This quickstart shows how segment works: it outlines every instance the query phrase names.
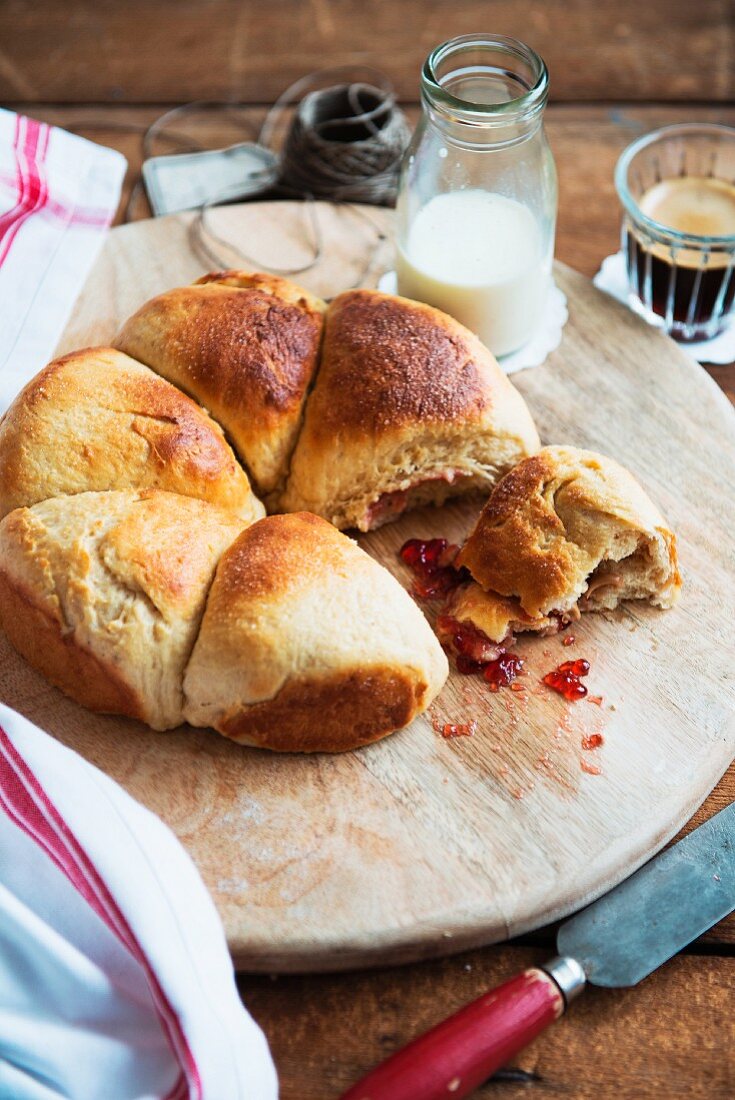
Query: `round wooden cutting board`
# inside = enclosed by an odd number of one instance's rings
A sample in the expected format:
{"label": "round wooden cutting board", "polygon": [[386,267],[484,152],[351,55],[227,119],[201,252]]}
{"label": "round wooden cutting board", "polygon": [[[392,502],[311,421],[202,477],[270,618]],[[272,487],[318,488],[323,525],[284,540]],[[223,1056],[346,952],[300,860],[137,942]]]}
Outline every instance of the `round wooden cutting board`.
{"label": "round wooden cutting board", "polygon": [[[91,715],[48,686],[0,638],[0,698],[102,768],[169,824],[194,858],[222,916],[236,964],[254,970],[318,970],[408,960],[498,940],[558,918],[614,885],[670,838],[707,794],[735,754],[732,525],[735,476],[735,419],[727,401],[703,370],[678,348],[568,268],[557,266],[556,277],[569,299],[570,316],[561,347],[542,367],[515,376],[546,442],[567,442],[600,450],[623,462],[641,479],[678,534],[685,585],[680,606],[666,613],[632,603],[615,613],[588,615],[571,630],[576,642],[564,648],[561,636],[519,643],[528,665],[524,691],[491,694],[482,679],[453,674],[430,713],[382,743],[342,756],[283,757],[235,746],[209,731],[152,732],[136,722]],[[195,251],[189,215],[133,224],[113,231],[76,307],[59,350],[110,341],[120,322],[151,295],[191,280],[216,265]],[[390,212],[318,205],[323,259],[299,279],[311,290],[327,296],[360,281],[372,286],[390,262]],[[310,259],[308,211],[294,202],[225,207],[210,213],[217,233],[241,244],[252,266],[296,267]],[[444,535],[456,541],[469,529],[478,503],[416,512],[360,541],[366,549],[409,584],[396,552],[406,538]],[[540,684],[542,675],[570,656],[588,658],[590,699],[569,704]],[[434,726],[473,720],[475,735],[444,739]],[[601,732],[603,747],[585,750],[582,739]]]}

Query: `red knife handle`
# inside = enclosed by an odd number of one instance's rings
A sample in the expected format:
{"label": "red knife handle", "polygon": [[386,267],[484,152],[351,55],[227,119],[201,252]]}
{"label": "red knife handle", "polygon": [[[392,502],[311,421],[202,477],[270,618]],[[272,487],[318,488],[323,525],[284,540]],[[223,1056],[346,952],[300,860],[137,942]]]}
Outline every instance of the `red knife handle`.
{"label": "red knife handle", "polygon": [[344,1094],[340,1100],[457,1100],[470,1094],[564,1012],[564,998],[557,984],[541,969],[529,969],[472,1002],[406,1046],[380,1065]]}

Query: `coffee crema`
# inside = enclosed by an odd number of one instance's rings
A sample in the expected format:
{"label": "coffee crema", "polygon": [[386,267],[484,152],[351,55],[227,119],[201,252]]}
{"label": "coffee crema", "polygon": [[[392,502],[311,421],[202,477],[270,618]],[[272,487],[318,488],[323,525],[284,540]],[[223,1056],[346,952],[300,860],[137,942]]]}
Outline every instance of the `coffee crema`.
{"label": "coffee crema", "polygon": [[645,215],[667,227],[684,234],[700,236],[735,236],[735,185],[725,181],[709,177],[684,176],[660,181],[648,189],[639,201],[639,207]]}
{"label": "coffee crema", "polygon": [[[667,320],[667,326],[679,340],[698,340],[713,336],[731,309],[735,298],[734,251],[730,249],[683,248],[675,244],[643,239],[643,233],[628,225],[625,234],[626,259],[631,287],[643,304],[655,314]],[[704,237],[735,237],[735,184],[709,177],[683,176],[659,181],[645,191],[637,203],[642,213],[666,228],[683,234]]]}

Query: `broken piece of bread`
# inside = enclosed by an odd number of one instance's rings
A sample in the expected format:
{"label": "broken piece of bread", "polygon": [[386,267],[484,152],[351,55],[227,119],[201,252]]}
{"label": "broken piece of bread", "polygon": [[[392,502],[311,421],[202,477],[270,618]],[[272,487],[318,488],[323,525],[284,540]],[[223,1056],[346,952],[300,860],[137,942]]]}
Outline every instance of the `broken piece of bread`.
{"label": "broken piece of bread", "polygon": [[634,477],[615,461],[599,454],[567,446],[551,446],[520,462],[498,483],[454,564],[467,570],[472,580],[454,592],[445,614],[459,623],[471,623],[492,642],[501,643],[520,631],[550,632],[579,616],[580,612],[615,608],[622,600],[643,599],[663,609],[674,605],[681,587],[674,533]]}

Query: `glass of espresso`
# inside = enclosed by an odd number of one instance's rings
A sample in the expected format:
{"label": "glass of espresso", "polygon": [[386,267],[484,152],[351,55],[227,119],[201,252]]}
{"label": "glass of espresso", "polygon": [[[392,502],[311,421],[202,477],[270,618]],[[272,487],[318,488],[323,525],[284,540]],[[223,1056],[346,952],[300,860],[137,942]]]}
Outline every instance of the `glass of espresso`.
{"label": "glass of espresso", "polygon": [[735,129],[713,124],[686,124],[666,127],[643,137],[625,149],[616,166],[615,183],[623,208],[622,245],[626,261],[631,305],[648,320],[682,343],[712,338],[729,323],[735,302]]}

